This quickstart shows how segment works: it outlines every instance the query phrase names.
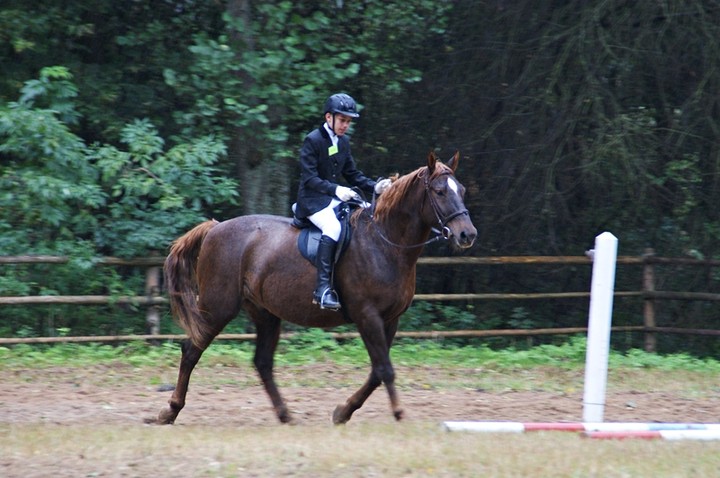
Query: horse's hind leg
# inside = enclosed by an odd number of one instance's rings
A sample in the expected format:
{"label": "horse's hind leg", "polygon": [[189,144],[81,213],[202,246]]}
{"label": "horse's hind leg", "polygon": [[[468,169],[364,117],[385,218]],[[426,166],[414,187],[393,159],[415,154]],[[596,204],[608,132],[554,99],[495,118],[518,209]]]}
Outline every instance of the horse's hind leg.
{"label": "horse's hind leg", "polygon": [[169,401],[169,407],[162,410],[154,423],[161,424],[173,424],[179,413],[184,407],[190,379],[192,373],[203,353],[229,321],[237,315],[238,307],[225,304],[221,307],[212,307],[205,304],[217,304],[217,300],[200,303],[200,309],[214,312],[204,312],[210,317],[214,317],[215,323],[213,327],[204,331],[204,335],[195,338],[199,346],[191,339],[183,340],[181,350],[182,352],[176,387]]}
{"label": "horse's hind leg", "polygon": [[292,423],[293,419],[283,399],[275,382],[273,373],[274,361],[274,355],[280,336],[280,319],[264,310],[257,309],[253,307],[246,308],[250,314],[256,326],[256,346],[254,358],[254,365],[263,383],[265,389],[270,398],[278,418],[283,423]]}
{"label": "horse's hind leg", "polygon": [[161,410],[155,423],[160,424],[173,424],[177,416],[184,406],[190,378],[192,372],[204,351],[196,347],[189,339],[182,342],[182,354],[178,376],[176,387],[170,400],[168,408]]}

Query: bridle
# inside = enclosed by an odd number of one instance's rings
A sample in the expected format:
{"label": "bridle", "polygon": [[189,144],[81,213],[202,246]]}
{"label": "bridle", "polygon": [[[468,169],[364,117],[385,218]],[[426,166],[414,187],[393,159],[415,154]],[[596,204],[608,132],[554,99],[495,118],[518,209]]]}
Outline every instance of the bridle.
{"label": "bridle", "polygon": [[[452,235],[451,230],[445,225],[456,217],[469,214],[468,209],[460,209],[443,218],[440,213],[440,209],[434,197],[430,191],[430,186],[428,178],[428,175],[422,175],[423,179],[425,190],[432,207],[440,228],[440,233],[445,240],[449,239]],[[449,172],[444,172],[440,174],[440,176],[452,174]],[[437,230],[434,227],[433,230]]]}
{"label": "bridle", "polygon": [[[460,209],[451,213],[443,218],[438,204],[430,190],[429,174],[425,174],[420,177],[422,177],[426,195],[430,203],[440,228],[432,227],[431,230],[435,236],[421,243],[410,245],[397,244],[386,237],[376,225],[375,229],[380,237],[389,244],[399,248],[409,249],[424,246],[442,239],[448,240],[452,237],[452,233],[447,226],[448,223],[458,216],[470,214],[467,209]],[[439,174],[439,176],[452,174],[448,171]],[[373,194],[373,206],[376,198]]]}

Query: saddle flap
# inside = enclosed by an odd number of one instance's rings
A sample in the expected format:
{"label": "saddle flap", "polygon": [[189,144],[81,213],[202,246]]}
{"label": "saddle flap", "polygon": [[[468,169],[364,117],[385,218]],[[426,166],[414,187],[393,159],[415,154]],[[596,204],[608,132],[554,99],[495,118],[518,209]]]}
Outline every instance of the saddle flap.
{"label": "saddle flap", "polygon": [[[299,253],[316,267],[316,260],[318,248],[322,234],[321,230],[309,221],[305,219],[297,241]],[[351,228],[349,220],[351,213],[354,209],[350,204],[344,203],[336,209],[336,216],[340,222],[341,226],[341,231],[334,261],[336,263],[342,255],[351,239]],[[294,218],[293,223],[296,228],[296,221],[304,221]]]}

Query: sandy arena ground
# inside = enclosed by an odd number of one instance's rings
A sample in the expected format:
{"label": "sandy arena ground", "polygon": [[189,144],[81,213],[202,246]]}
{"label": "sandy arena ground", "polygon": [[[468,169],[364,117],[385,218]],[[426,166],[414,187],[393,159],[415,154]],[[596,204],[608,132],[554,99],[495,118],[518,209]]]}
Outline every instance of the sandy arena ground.
{"label": "sandy arena ground", "polygon": [[[128,365],[81,368],[52,368],[9,372],[0,370],[0,424],[86,424],[101,423],[136,424],[157,416],[158,411],[165,406],[172,392],[167,390],[174,382],[176,370],[170,366],[159,370],[135,369]],[[568,421],[582,421],[582,384],[568,392],[528,391],[485,391],[481,389],[438,386],[432,384],[448,382],[443,371],[429,368],[418,371],[399,367],[397,380],[400,398],[408,421],[441,422],[448,420]],[[248,367],[204,367],[200,364],[193,375],[185,409],[178,416],[176,427],[185,424],[235,426],[280,425],[254,371]],[[284,370],[279,366],[275,376],[298,425],[331,423],[331,414],[336,405],[343,403],[365,378],[367,371],[361,368],[319,364]],[[720,392],[696,399],[675,391],[608,391],[604,421],[677,422],[720,422]],[[393,422],[384,388],[379,388],[353,417],[351,422]]]}

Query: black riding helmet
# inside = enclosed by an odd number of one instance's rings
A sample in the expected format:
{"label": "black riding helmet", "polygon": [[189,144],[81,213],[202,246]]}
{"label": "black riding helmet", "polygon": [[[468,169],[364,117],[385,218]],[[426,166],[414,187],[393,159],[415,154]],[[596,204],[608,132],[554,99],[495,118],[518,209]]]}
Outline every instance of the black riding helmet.
{"label": "black riding helmet", "polygon": [[338,93],[330,96],[325,102],[324,113],[332,113],[333,115],[338,113],[353,118],[357,118],[360,116],[357,109],[355,100],[350,96],[344,93]]}

